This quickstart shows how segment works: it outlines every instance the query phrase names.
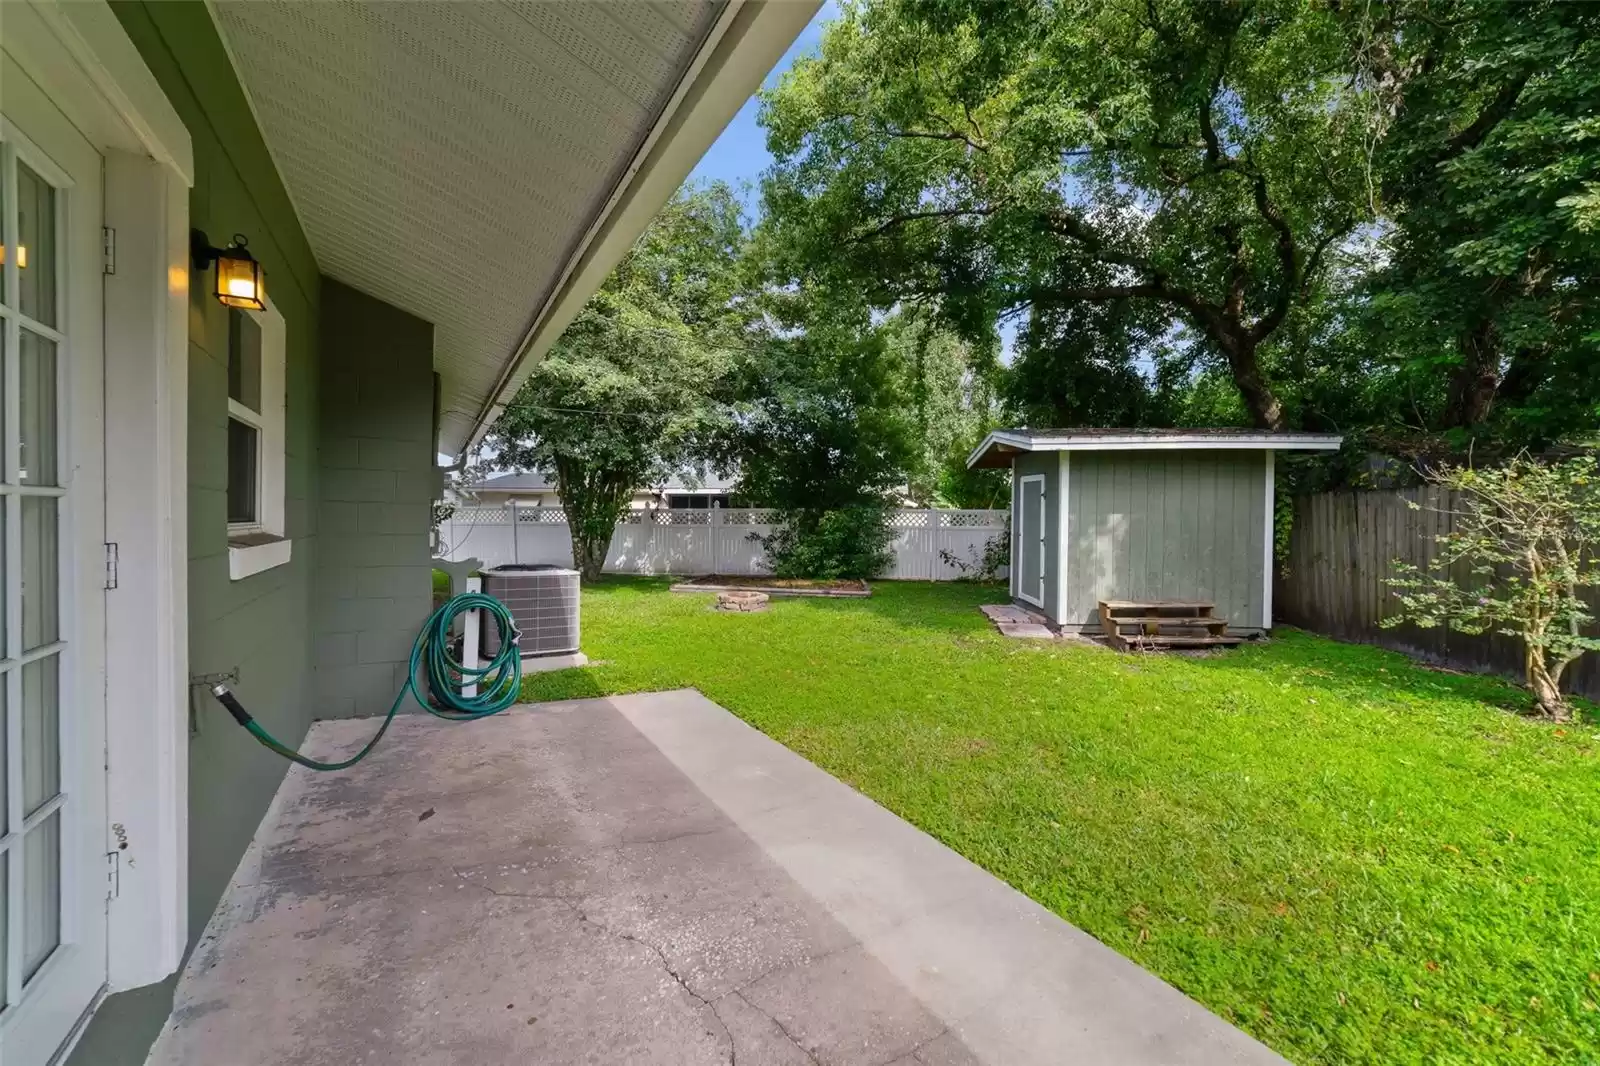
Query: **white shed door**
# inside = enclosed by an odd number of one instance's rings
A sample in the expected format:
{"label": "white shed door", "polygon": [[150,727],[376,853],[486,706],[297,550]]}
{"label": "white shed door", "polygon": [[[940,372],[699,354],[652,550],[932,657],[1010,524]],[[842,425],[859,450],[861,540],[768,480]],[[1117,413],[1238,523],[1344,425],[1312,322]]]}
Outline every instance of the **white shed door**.
{"label": "white shed door", "polygon": [[1021,478],[1018,485],[1019,497],[1018,507],[1019,549],[1017,594],[1019,598],[1040,607],[1044,605],[1046,512],[1046,478],[1042,475],[1029,475]]}
{"label": "white shed door", "polygon": [[5,256],[0,275],[0,403],[0,650],[0,820],[0,1066],[45,1066],[71,1036],[104,987],[107,970],[107,841],[105,799],[104,547],[102,280],[102,158],[9,53],[0,56],[4,89],[0,106],[0,215]]}

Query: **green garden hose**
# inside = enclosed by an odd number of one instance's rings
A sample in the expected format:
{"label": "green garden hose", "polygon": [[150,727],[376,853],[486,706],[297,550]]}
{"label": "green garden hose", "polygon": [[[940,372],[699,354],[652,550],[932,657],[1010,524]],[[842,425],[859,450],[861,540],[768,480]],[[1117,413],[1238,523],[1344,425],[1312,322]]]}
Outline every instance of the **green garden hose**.
{"label": "green garden hose", "polygon": [[[212,692],[233,718],[264,746],[287,759],[315,771],[344,770],[362,761],[379,743],[409,694],[426,710],[437,717],[455,721],[473,721],[502,711],[513,705],[520,695],[522,675],[520,633],[504,603],[477,591],[454,596],[431,613],[412,645],[407,679],[373,737],[354,755],[339,762],[323,762],[305,757],[272,736],[247,711],[225,684],[213,685]],[[467,667],[452,656],[448,643],[457,617],[464,612],[482,610],[495,620],[499,635],[499,649],[489,662],[479,667]],[[467,696],[462,692],[467,685],[477,685],[477,695]],[[426,673],[426,694],[419,685],[419,676]]]}

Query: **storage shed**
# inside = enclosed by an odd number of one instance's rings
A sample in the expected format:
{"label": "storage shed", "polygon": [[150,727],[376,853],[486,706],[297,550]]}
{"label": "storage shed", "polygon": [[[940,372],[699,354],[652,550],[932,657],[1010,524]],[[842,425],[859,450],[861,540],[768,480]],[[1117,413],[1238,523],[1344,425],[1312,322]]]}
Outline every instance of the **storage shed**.
{"label": "storage shed", "polygon": [[1004,429],[991,432],[967,459],[969,468],[1011,468],[1013,481],[1011,594],[1067,631],[1098,631],[1100,601],[1197,601],[1211,604],[1232,633],[1252,634],[1270,630],[1275,452],[1283,450],[1335,450],[1341,445],[1339,435],[1212,429]]}

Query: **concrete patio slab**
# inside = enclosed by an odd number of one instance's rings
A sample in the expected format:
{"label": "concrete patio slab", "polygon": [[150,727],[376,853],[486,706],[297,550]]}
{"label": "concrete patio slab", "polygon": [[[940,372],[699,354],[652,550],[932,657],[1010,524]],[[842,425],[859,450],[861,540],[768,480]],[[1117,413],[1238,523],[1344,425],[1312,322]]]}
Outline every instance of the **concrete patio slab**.
{"label": "concrete patio slab", "polygon": [[[338,775],[292,770],[179,985],[174,1011],[150,1061],[185,1066],[243,1063],[636,1063],[801,1066],[1026,1066],[1033,1063],[1266,1064],[1283,1060],[1161,982],[693,691],[531,705],[471,725],[402,717],[370,760]],[[372,721],[319,722],[305,747],[325,759],[361,743]]]}

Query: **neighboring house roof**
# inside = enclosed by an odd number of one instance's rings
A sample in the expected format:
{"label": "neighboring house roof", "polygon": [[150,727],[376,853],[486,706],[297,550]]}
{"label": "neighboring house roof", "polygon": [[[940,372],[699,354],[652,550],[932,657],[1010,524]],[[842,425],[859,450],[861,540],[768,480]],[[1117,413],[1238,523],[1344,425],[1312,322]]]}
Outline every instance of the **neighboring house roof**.
{"label": "neighboring house roof", "polygon": [[1108,451],[1202,449],[1249,450],[1337,450],[1343,438],[1335,434],[1260,431],[1229,428],[1191,428],[1159,429],[1131,428],[1013,428],[996,430],[987,435],[966,461],[969,468],[994,468],[1007,466],[1015,455],[1028,452],[1055,451]]}
{"label": "neighboring house roof", "polygon": [[[557,490],[554,482],[542,471],[529,471],[496,475],[478,482],[461,486],[461,491],[473,493],[489,492],[515,494],[551,493]],[[720,495],[730,493],[736,483],[736,477],[724,477],[713,475],[693,479],[681,473],[657,485],[640,487],[637,491],[684,495]]]}
{"label": "neighboring house roof", "polygon": [[811,19],[821,0],[686,0],[671,4],[365,3],[217,3],[209,7],[321,272],[433,324],[440,387],[437,449],[455,458],[470,452],[527,375]]}

